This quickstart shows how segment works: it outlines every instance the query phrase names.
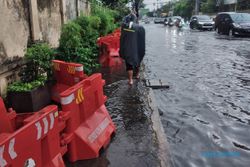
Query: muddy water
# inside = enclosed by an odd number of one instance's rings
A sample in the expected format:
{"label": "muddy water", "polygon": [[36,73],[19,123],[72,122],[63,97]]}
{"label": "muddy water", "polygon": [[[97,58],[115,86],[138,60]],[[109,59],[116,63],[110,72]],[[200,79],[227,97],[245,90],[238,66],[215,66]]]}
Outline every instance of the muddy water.
{"label": "muddy water", "polygon": [[213,32],[208,32],[187,30],[179,30],[175,28],[169,28],[159,25],[150,24],[145,26],[147,37],[147,54],[145,59],[146,69],[146,77],[152,79],[158,79],[162,78],[167,79],[171,87],[169,90],[154,90],[159,109],[163,112],[162,121],[170,146],[170,150],[174,167],[219,167],[223,166],[232,167],[246,167],[250,166],[250,65],[250,38],[229,38],[226,36],[220,36]]}

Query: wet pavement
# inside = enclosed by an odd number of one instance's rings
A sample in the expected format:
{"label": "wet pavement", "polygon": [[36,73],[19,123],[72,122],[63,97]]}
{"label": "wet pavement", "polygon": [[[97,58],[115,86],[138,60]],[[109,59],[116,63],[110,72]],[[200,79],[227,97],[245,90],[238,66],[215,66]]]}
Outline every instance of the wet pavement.
{"label": "wet pavement", "polygon": [[[250,94],[250,38],[231,38],[222,35],[218,35],[212,31],[199,31],[186,29],[180,30],[174,27],[169,28],[162,25],[148,24],[144,25],[146,29],[147,47],[146,55],[144,61],[146,68],[144,74],[146,79],[158,80],[161,79],[165,81],[170,85],[170,89],[158,89],[153,91],[159,111],[162,113],[161,120],[165,133],[157,133],[161,138],[156,137],[157,132],[153,130],[153,124],[151,119],[152,111],[148,97],[152,96],[149,90],[142,81],[138,81],[131,87],[128,86],[124,69],[109,69],[101,70],[106,81],[105,92],[108,96],[107,107],[117,127],[117,132],[116,136],[101,157],[93,160],[82,161],[66,166],[81,167],[79,166],[96,167],[125,167],[129,166],[144,167],[153,167],[160,166],[160,156],[170,156],[165,158],[170,160],[170,166],[177,167],[219,167],[223,166],[232,167],[248,167],[250,163]],[[163,136],[168,141],[167,145],[161,145],[162,141]]]}
{"label": "wet pavement", "polygon": [[170,89],[166,90],[154,90],[159,110],[164,114],[160,117],[169,143],[169,145],[173,167],[219,167],[223,166],[232,167],[248,167],[250,164],[250,67],[250,38],[229,38],[228,36],[218,35],[212,31],[199,31],[186,29],[180,30],[174,27],[170,28],[162,25],[155,25],[154,23],[145,25],[147,37],[147,54],[145,58],[146,70],[146,78],[151,79],[166,79],[170,85]]}
{"label": "wet pavement", "polygon": [[73,164],[67,164],[67,167],[109,167],[155,167],[160,166],[160,161],[158,155],[158,144],[155,133],[152,126],[151,118],[152,110],[150,107],[150,103],[148,100],[149,90],[141,80],[137,80],[132,87],[128,85],[127,76],[124,69],[120,68],[121,69],[102,69],[103,76],[106,80],[105,93],[108,97],[108,100],[106,104],[108,110],[117,128],[117,132],[110,145],[99,158],[91,160],[80,161]]}

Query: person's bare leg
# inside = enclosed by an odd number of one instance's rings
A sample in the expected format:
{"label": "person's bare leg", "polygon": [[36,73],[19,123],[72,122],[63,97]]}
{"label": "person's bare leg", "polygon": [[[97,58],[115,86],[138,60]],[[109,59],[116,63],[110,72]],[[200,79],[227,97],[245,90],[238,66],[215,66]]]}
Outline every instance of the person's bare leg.
{"label": "person's bare leg", "polygon": [[140,66],[139,66],[135,68],[137,69],[135,71],[136,73],[136,77],[135,75],[136,79],[139,79]]}
{"label": "person's bare leg", "polygon": [[133,70],[128,70],[128,74],[129,84],[132,85],[133,83]]}

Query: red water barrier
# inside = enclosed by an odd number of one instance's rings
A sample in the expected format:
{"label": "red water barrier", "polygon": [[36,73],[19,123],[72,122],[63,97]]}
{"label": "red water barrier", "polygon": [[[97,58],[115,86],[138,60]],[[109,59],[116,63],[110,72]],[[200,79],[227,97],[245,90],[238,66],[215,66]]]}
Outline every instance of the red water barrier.
{"label": "red water barrier", "polygon": [[111,137],[115,132],[115,127],[104,104],[106,100],[106,96],[103,95],[103,86],[105,82],[102,79],[101,74],[95,74],[91,76],[65,91],[60,94],[61,98],[62,112],[62,119],[66,122],[66,126],[64,130],[64,134],[65,138],[62,140],[62,144],[68,144],[68,157],[71,162],[74,162],[78,160],[90,159],[98,157],[100,150],[106,148],[110,141]]}
{"label": "red water barrier", "polygon": [[57,101],[55,102],[60,102],[59,94],[67,89],[72,86],[84,79],[87,78],[87,75],[85,74],[84,73],[82,64],[74,63],[70,63],[58,60],[54,60],[52,61],[53,63],[54,75],[57,82],[53,87],[52,90],[52,100]]}
{"label": "red water barrier", "polygon": [[[27,113],[17,114],[12,109],[6,110],[2,98],[0,98],[0,167],[25,167],[29,166],[44,167],[64,167],[65,165],[62,156],[67,153],[70,161],[74,162],[78,160],[90,159],[98,157],[101,150],[106,148],[109,143],[112,136],[115,132],[115,127],[104,104],[107,98],[103,93],[103,87],[105,83],[100,74],[95,74],[86,78],[82,70],[76,71],[83,67],[78,64],[70,63],[73,69],[68,69],[69,64],[64,62],[54,60],[54,64],[56,79],[58,79],[57,84],[65,84],[65,89],[59,96],[62,109],[60,113],[56,105],[50,105],[35,113]],[[73,77],[79,77],[80,81],[76,83]],[[73,71],[75,70],[74,75],[69,75]],[[68,70],[73,70],[69,72]]]}
{"label": "red water barrier", "polygon": [[120,43],[120,33],[121,35],[120,29],[116,29],[112,34],[108,34],[107,36],[101,37],[98,39],[97,43],[100,49],[99,50],[99,63],[104,67],[109,67],[118,66],[122,65],[122,60],[119,55]]}
{"label": "red water barrier", "polygon": [[[1,124],[0,143],[0,167],[25,167],[29,165],[39,167],[65,167],[62,156],[67,151],[67,147],[60,147],[60,135],[58,118],[59,114],[58,111],[57,106],[53,105],[47,107],[33,114],[24,114],[16,115],[14,111],[8,113],[5,108],[1,98],[0,99],[0,120]],[[4,124],[1,122],[5,122]]]}

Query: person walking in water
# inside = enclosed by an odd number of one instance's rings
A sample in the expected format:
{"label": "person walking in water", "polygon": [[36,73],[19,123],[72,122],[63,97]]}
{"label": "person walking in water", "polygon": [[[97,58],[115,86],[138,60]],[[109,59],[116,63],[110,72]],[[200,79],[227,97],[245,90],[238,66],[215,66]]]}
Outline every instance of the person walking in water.
{"label": "person walking in water", "polygon": [[133,83],[133,75],[135,71],[135,75],[136,79],[139,79],[139,74],[141,61],[142,61],[145,54],[145,29],[137,23],[137,19],[136,15],[132,12],[130,14],[124,17],[123,22],[121,28],[120,49],[119,53],[121,57],[125,60],[126,65],[126,69],[128,73],[128,82],[131,86]]}

